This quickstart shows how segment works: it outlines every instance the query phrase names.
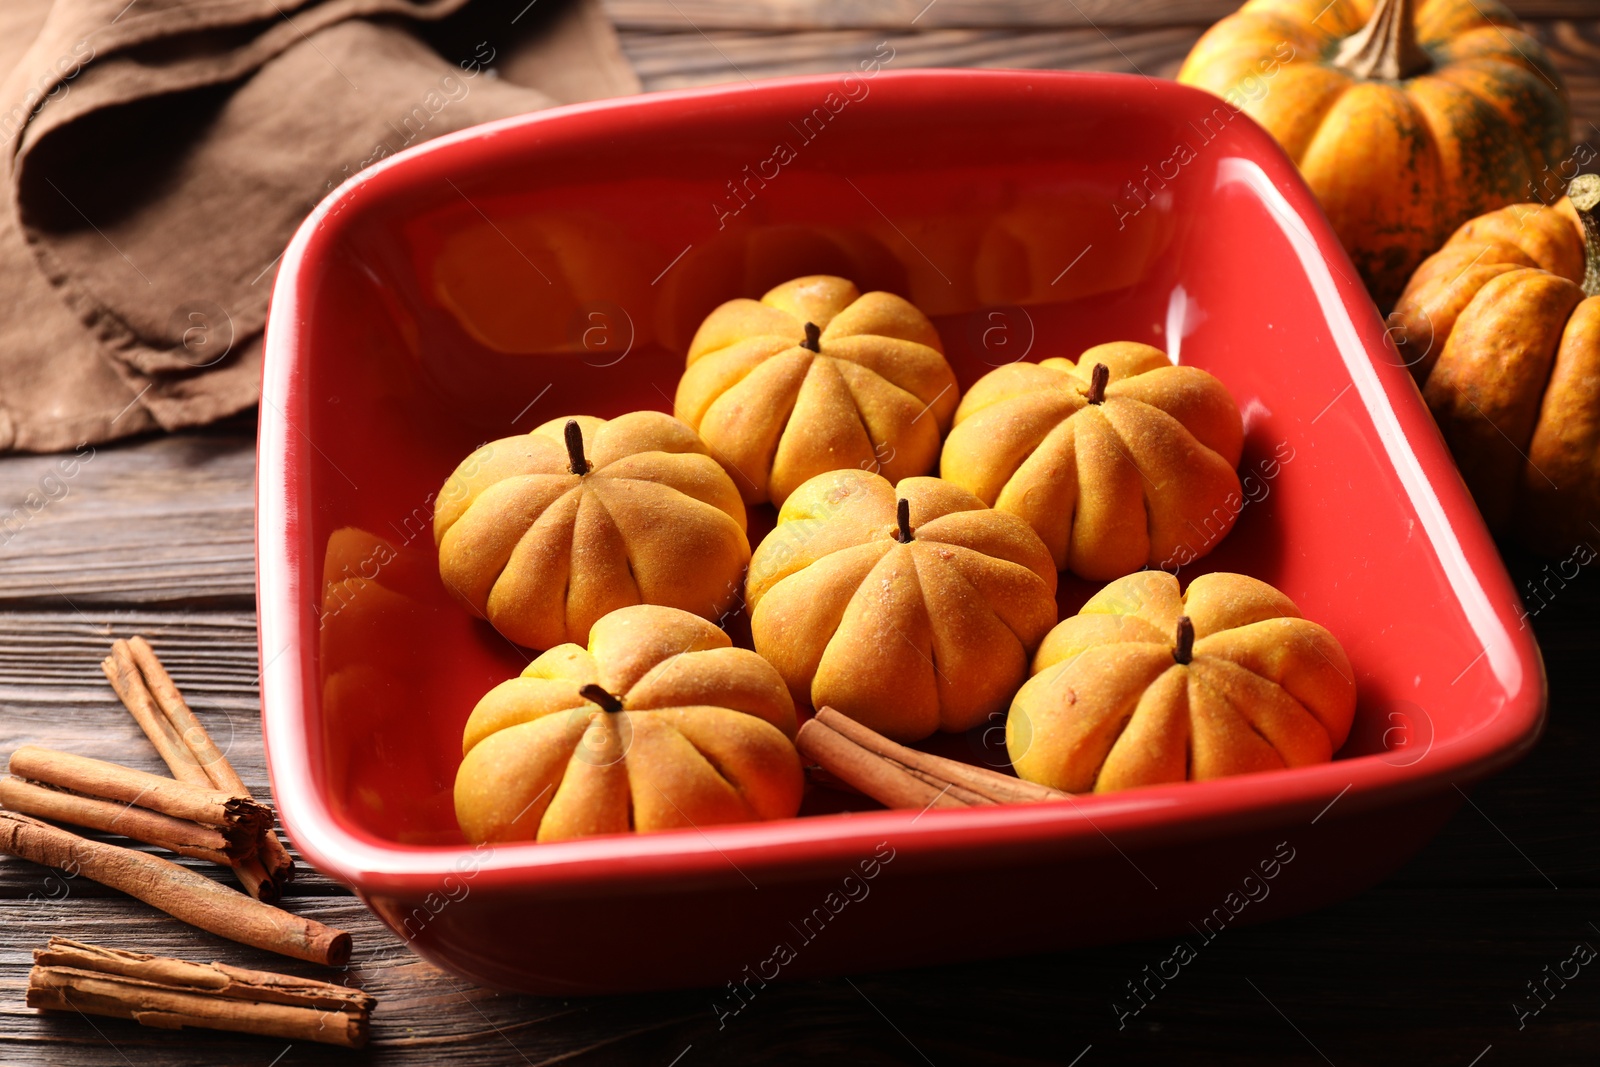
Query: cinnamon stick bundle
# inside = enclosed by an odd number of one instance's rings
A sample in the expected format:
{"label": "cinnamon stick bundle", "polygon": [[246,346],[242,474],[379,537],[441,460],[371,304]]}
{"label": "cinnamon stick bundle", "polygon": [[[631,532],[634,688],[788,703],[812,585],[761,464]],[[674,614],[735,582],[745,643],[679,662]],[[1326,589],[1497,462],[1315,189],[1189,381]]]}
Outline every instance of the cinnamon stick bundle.
{"label": "cinnamon stick bundle", "polygon": [[13,776],[91,796],[138,806],[176,818],[257,836],[272,820],[272,811],[243,792],[229,792],[185,783],[108,762],[26,744],[13,751],[8,768]]}
{"label": "cinnamon stick bundle", "polygon": [[52,867],[74,869],[91,880],[119,890],[196,927],[245,944],[316,963],[337,966],[348,961],[352,944],[348,933],[293,914],[234,891],[199,874],[154,855],[82,837],[15,812],[0,810],[0,852]]}
{"label": "cinnamon stick bundle", "polygon": [[823,707],[800,729],[795,742],[800,753],[834,777],[890,808],[954,807],[1036,802],[1066,798],[1066,793],[991,770],[915,750],[892,741],[830,707]]}
{"label": "cinnamon stick bundle", "polygon": [[[143,637],[114,641],[111,654],[101,666],[120,698],[179,781],[249,797],[249,793],[241,779],[190,708],[155,653]],[[269,902],[279,898],[283,885],[293,879],[295,865],[270,825],[262,830],[255,854],[233,865],[236,873],[250,895]]]}
{"label": "cinnamon stick bundle", "polygon": [[27,992],[28,1006],[50,1010],[70,1010],[137,1021],[143,1025],[168,1029],[199,1027],[326,1043],[357,1049],[366,1045],[374,999],[366,993],[319,981],[213,963],[208,965],[91,945],[62,938],[51,938],[46,948],[35,950]]}
{"label": "cinnamon stick bundle", "polygon": [[12,777],[0,780],[0,805],[20,813],[119,834],[193,858],[231,865],[252,854],[256,846],[254,837],[229,836],[219,829],[188,820],[175,818],[140,807],[102,799]]}

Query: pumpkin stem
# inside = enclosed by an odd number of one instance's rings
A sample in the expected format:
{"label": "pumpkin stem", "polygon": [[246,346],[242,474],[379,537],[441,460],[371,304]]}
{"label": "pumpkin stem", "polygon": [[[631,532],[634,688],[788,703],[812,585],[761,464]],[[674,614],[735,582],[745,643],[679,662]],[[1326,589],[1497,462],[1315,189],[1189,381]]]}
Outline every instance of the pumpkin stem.
{"label": "pumpkin stem", "polygon": [[620,712],[624,709],[621,701],[615,696],[599,685],[591,683],[580,687],[579,695],[601,707],[605,712],[612,713]]}
{"label": "pumpkin stem", "polygon": [[820,328],[815,324],[809,321],[804,324],[805,338],[799,346],[820,354]]}
{"label": "pumpkin stem", "polygon": [[1173,654],[1174,659],[1178,664],[1185,665],[1191,663],[1193,645],[1195,638],[1195,633],[1192,621],[1186,616],[1181,616],[1177,622],[1175,646]]}
{"label": "pumpkin stem", "polygon": [[1416,41],[1413,0],[1378,0],[1366,25],[1344,41],[1332,63],[1357,78],[1396,81],[1412,78],[1431,68],[1432,60]]}
{"label": "pumpkin stem", "polygon": [[1090,386],[1086,396],[1087,402],[1092,405],[1098,405],[1104,401],[1105,393],[1109,380],[1110,370],[1106,365],[1098,363],[1092,368]]}
{"label": "pumpkin stem", "polygon": [[1568,186],[1567,196],[1583,225],[1586,267],[1582,287],[1585,294],[1591,297],[1600,295],[1600,218],[1596,214],[1596,209],[1600,207],[1600,175],[1584,174],[1574,178]]}
{"label": "pumpkin stem", "polygon": [[575,419],[568,419],[564,429],[564,438],[569,457],[570,471],[576,475],[585,475],[591,468],[584,455],[581,427]]}
{"label": "pumpkin stem", "polygon": [[910,508],[909,501],[905,498],[899,498],[897,502],[897,519],[898,529],[895,535],[896,540],[903,544],[910,543],[913,539],[910,521]]}

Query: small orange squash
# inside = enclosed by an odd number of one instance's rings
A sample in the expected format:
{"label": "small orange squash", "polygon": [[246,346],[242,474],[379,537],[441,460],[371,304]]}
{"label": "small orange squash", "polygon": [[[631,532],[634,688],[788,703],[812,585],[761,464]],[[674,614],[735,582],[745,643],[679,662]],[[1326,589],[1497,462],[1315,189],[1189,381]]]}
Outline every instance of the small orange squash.
{"label": "small orange squash", "polygon": [[734,647],[722,629],[685,611],[640,604],[610,613],[592,626],[587,647],[566,643],[543,653],[517,677],[495,687],[477,705],[467,723],[454,795],[457,819],[471,841],[560,840],[602,833],[641,832],[791,817],[798,811],[804,785],[799,757],[789,740],[795,732],[794,705],[778,671],[754,652]]}
{"label": "small orange squash", "polygon": [[662,412],[638,410],[608,421],[589,416],[552,420],[529,433],[484,444],[459,465],[435,498],[434,532],[442,581],[463,603],[516,643],[539,649],[588,640],[590,626],[607,612],[636,603],[661,604],[715,619],[738,598],[738,579],[749,559],[745,509],[735,486],[692,429]]}
{"label": "small orange squash", "polygon": [[1496,0],[1253,0],[1211,28],[1192,49],[1177,80],[1209,90],[1228,102],[1204,122],[1228,122],[1241,109],[1271,132],[1302,171],[1378,304],[1387,309],[1416,265],[1465,219],[1527,197],[1531,188],[1557,167],[1570,148],[1567,94],[1559,74],[1538,41]]}
{"label": "small orange squash", "polygon": [[1035,656],[1032,678],[1018,691],[1007,718],[1006,744],[1017,774],[1024,779],[1071,792],[1100,792],[1325,762],[1344,744],[1353,720],[1356,692],[1350,663],[1335,637],[1318,624],[1303,619],[1292,601],[1268,584],[1240,574],[1214,573],[1197,577],[1180,597],[1178,578],[1163,571],[1143,571],[1109,584],[1048,634]]}
{"label": "small orange squash", "polygon": [[1595,536],[1593,523],[1600,523],[1600,223],[1593,214],[1600,205],[1600,176],[1576,177],[1557,207],[1517,203],[1468,222],[1417,270],[1391,317],[1392,328],[1423,389],[1424,396],[1488,524],[1498,532],[1512,533],[1535,550],[1562,555]]}
{"label": "small orange squash", "polygon": [[1027,674],[1028,657],[1056,619],[1056,573],[1045,545],[1021,518],[988,508],[970,493],[938,478],[913,477],[893,485],[874,473],[847,469],[820,474],[800,486],[780,509],[777,525],[754,552],[749,569],[746,595],[755,649],[777,667],[798,704],[832,708],[897,741],[916,741],[939,731],[968,730],[1003,708]]}
{"label": "small orange squash", "polygon": [[734,299],[713,310],[694,337],[675,398],[675,409],[733,475],[746,503],[782,503],[801,483],[816,475],[844,467],[870,470],[894,481],[931,470],[960,395],[955,376],[945,359],[937,330],[920,310],[901,297],[885,292],[862,293],[844,278],[818,275],[794,279],[767,292],[760,300]]}
{"label": "small orange squash", "polygon": [[1102,582],[1150,566],[1171,569],[1204,555],[1230,531],[1239,512],[1241,484],[1236,471],[1243,445],[1243,424],[1235,401],[1220,381],[1200,368],[1173,365],[1162,350],[1138,342],[1114,342],[1089,348],[1076,362],[1063,358],[1007,364],[982,377],[963,398],[942,452],[940,477],[971,492],[988,505],[1024,519],[1047,544],[1057,568]]}

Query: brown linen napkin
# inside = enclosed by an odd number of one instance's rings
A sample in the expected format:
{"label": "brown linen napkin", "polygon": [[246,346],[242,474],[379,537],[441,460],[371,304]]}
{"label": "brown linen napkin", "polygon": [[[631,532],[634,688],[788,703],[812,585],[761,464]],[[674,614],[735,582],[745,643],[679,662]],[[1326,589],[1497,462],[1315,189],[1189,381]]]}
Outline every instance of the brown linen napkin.
{"label": "brown linen napkin", "polygon": [[278,258],[300,220],[323,195],[350,174],[404,147],[483,121],[562,103],[637,92],[638,84],[595,0],[0,0],[0,140],[7,146],[6,195],[0,217],[0,450],[56,450],[144,431],[199,425],[247,408],[258,400],[262,325]]}

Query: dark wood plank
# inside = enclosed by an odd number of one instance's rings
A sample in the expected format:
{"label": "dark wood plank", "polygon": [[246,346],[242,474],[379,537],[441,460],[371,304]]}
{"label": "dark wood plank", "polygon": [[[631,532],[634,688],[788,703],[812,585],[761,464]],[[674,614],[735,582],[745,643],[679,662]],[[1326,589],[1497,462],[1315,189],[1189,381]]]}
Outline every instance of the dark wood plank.
{"label": "dark wood plank", "polygon": [[[704,1010],[704,994],[577,1001],[504,995],[464,982],[419,959],[352,897],[294,901],[292,910],[352,932],[355,949],[349,967],[330,970],[256,950],[189,928],[128,898],[88,900],[72,896],[60,902],[4,901],[0,906],[0,1059],[8,1065],[115,1067],[156,1062],[173,1067],[215,1067],[219,1064],[304,1065],[374,1062],[396,1065],[538,1064],[602,1049],[658,1028],[680,1024]],[[272,1039],[195,1030],[177,1034],[117,1020],[35,1012],[22,1004],[31,951],[52,936],[68,936],[89,942],[205,962],[212,961],[314,977],[360,988],[376,996],[371,1045],[365,1055],[325,1046]],[[49,872],[24,864],[41,882]]]}
{"label": "dark wood plank", "polygon": [[193,708],[251,788],[266,786],[258,716],[258,667],[254,615],[246,613],[162,614],[146,611],[79,613],[71,612],[0,613],[0,750],[23,744],[70,740],[83,755],[115,760],[148,770],[162,770],[161,761],[102,675],[99,665],[114,638],[143,633],[151,642]]}
{"label": "dark wood plank", "polygon": [[[1267,1066],[1332,1063],[1463,1067],[1492,1045],[1499,1063],[1581,1064],[1600,1041],[1600,979],[1588,965],[1520,1028],[1512,1005],[1536,1007],[1526,988],[1570,956],[1576,943],[1600,946],[1591,917],[1600,912],[1600,890],[1534,892],[1470,887],[1410,887],[1394,884],[1322,912],[1264,926],[1226,928],[1209,943],[1190,937],[1196,958],[1147,997],[1148,1006],[1123,1018],[1137,1003],[1127,990],[1172,956],[1176,941],[1142,942],[1077,952],[769,986],[719,1028],[716,990],[571,1000],[500,995],[469,985],[415,958],[353,899],[296,901],[294,910],[352,931],[357,948],[351,967],[337,973],[252,950],[186,928],[127,900],[0,903],[0,1061],[15,1065],[269,1064],[286,1043],[194,1031],[175,1035],[118,1021],[36,1013],[20,1005],[31,948],[54,934],[192,959],[271,969],[349,983],[377,996],[372,1049],[360,1062],[460,1065],[578,1063],[788,1064],[841,1056],[849,1064],[1066,1064],[1092,1045],[1082,1063],[1145,1064],[1168,1061]],[[297,1044],[285,1064],[350,1063],[351,1053]],[[1011,922],[995,902],[980,902],[964,921]]]}
{"label": "dark wood plank", "polygon": [[253,494],[255,446],[253,432],[229,429],[154,438],[132,443],[85,448],[56,456],[0,456],[0,606],[146,604],[250,607],[254,601]]}
{"label": "dark wood plank", "polygon": [[[1600,20],[1533,22],[1529,28],[1551,54],[1567,86],[1573,115],[1572,134],[1575,142],[1600,143],[1600,87]],[[1596,169],[1592,162],[1586,169],[1592,171]]]}
{"label": "dark wood plank", "polygon": [[[106,681],[98,666],[114,638],[143,634],[150,640],[192,707],[252,791],[265,798],[270,792],[259,722],[259,669],[253,613],[163,614],[147,610],[67,612],[0,613],[0,759],[22,744],[39,744],[163,774],[166,768]],[[23,897],[41,888],[19,871],[24,865],[0,863],[0,897]],[[289,888],[295,895],[321,895],[344,891],[301,864],[301,875]],[[228,881],[231,876],[204,861],[167,857]],[[81,895],[107,895],[107,891],[85,883],[73,891]]]}
{"label": "dark wood plank", "polygon": [[1199,26],[1121,30],[1112,38],[1093,28],[1018,31],[1006,29],[947,29],[902,36],[886,36],[885,31],[854,29],[776,34],[741,31],[688,32],[671,34],[623,32],[622,45],[648,91],[777,76],[857,70],[859,62],[873,57],[881,41],[895,51],[883,69],[922,67],[991,67],[1095,70],[1145,74],[1153,77],[1173,75],[1200,33]]}
{"label": "dark wood plank", "polygon": [[[761,990],[722,1030],[710,1016],[628,1040],[616,1061],[662,1064],[692,1043],[694,1063],[766,1064],[844,1060],[853,1064],[1041,1064],[1082,1066],[1187,1063],[1266,1067],[1397,1064],[1432,1067],[1592,1063],[1600,1034],[1600,961],[1584,968],[1521,1028],[1511,1005],[1536,1006],[1525,985],[1568,959],[1579,941],[1600,949],[1592,918],[1600,907],[1600,892],[1527,894],[1466,888],[1418,890],[1384,888],[1314,915],[1257,927],[1227,928],[1208,944],[1190,936],[1195,959],[1173,972],[1174,940],[977,964],[838,979]],[[1119,1024],[1118,1010],[1138,1007],[1126,984],[1149,980],[1148,1005]],[[990,903],[982,913],[1000,928],[1012,921],[1006,907]]]}
{"label": "dark wood plank", "polygon": [[[1204,28],[1203,24],[1159,27],[1142,26],[1109,33],[1103,28],[1055,28],[1020,30],[1005,28],[938,29],[909,34],[858,28],[777,33],[742,30],[716,30],[663,33],[624,30],[622,44],[647,90],[674,89],[768,77],[856,71],[863,60],[883,55],[882,45],[894,50],[884,69],[959,67],[1108,71],[1173,78]],[[1550,51],[1567,85],[1572,104],[1574,142],[1600,141],[1600,19],[1533,22],[1529,28]]]}
{"label": "dark wood plank", "polygon": [[1589,755],[1600,745],[1600,717],[1596,717],[1589,676],[1600,641],[1600,572],[1580,571],[1573,580],[1563,580],[1554,563],[1509,546],[1503,550],[1514,584],[1522,594],[1545,661],[1550,697],[1546,733],[1527,759],[1472,790],[1471,800],[1396,880],[1442,885],[1506,885],[1518,879],[1533,892],[1554,884],[1562,890],[1600,887],[1600,784]]}
{"label": "dark wood plank", "polygon": [[[753,3],[748,0],[604,0],[604,8],[618,28],[627,31],[681,32],[686,29],[711,30],[730,29],[782,31],[822,29],[876,29],[900,33],[955,28],[1047,28],[1098,27],[1105,29],[1151,26],[1205,26],[1238,9],[1238,0],[947,0],[781,0]],[[1508,6],[1523,18],[1600,18],[1598,0],[1509,0]]]}

